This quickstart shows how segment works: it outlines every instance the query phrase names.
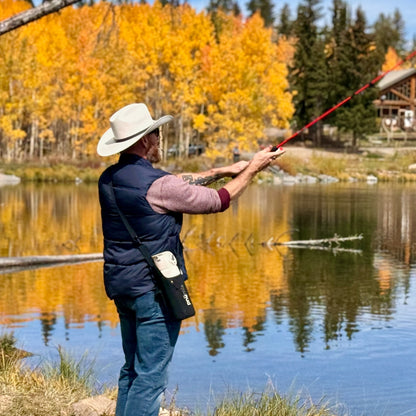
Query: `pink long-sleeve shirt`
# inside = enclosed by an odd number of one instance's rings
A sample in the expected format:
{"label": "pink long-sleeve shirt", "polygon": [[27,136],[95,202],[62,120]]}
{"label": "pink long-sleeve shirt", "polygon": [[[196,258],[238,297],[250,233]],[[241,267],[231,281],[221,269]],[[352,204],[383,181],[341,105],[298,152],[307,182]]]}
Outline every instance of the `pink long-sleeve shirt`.
{"label": "pink long-sleeve shirt", "polygon": [[230,193],[224,188],[218,190],[196,185],[192,185],[180,178],[174,175],[167,175],[155,180],[148,190],[146,198],[153,210],[159,213],[164,214],[170,211],[191,214],[204,214],[221,212],[227,209],[230,203]]}

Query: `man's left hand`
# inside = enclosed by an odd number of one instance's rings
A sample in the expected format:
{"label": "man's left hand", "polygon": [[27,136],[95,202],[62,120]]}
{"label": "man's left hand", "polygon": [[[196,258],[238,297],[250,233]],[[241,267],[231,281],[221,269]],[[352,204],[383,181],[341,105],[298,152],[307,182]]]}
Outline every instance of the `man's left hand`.
{"label": "man's left hand", "polygon": [[226,176],[230,176],[232,177],[237,175],[240,173],[248,166],[249,162],[247,161],[240,161],[228,166],[227,171],[228,169],[228,175]]}

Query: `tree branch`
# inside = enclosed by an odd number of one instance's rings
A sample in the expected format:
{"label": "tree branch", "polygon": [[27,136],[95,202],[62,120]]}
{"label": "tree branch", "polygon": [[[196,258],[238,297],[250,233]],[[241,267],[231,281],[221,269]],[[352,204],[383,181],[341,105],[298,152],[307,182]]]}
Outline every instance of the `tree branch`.
{"label": "tree branch", "polygon": [[13,30],[25,25],[42,17],[60,10],[81,0],[51,0],[40,5],[17,14],[7,19],[0,22],[0,36]]}

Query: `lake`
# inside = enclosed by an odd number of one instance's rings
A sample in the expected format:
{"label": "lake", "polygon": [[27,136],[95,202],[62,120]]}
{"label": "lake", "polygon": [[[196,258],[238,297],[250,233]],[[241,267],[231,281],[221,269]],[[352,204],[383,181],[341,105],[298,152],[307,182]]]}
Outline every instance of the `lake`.
{"label": "lake", "polygon": [[[299,395],[330,404],[337,414],[376,416],[416,415],[416,323],[416,185],[348,183],[285,186],[252,185],[241,198],[224,213],[204,216],[185,216],[182,235],[190,278],[188,287],[197,310],[196,316],[184,322],[171,367],[168,395],[174,394],[177,405],[195,410],[212,409],[223,395],[233,391],[261,392],[271,384],[282,395]],[[94,364],[97,387],[115,386],[122,358],[118,321],[114,306],[105,296],[102,283],[102,261],[0,272],[0,333],[13,332],[20,347],[36,354],[26,361],[34,366],[57,358],[59,345],[76,358],[86,355]],[[64,255],[102,252],[102,237],[96,185],[22,185],[0,188],[0,256]],[[287,247],[288,241],[327,240],[335,237],[354,239],[316,245]]]}

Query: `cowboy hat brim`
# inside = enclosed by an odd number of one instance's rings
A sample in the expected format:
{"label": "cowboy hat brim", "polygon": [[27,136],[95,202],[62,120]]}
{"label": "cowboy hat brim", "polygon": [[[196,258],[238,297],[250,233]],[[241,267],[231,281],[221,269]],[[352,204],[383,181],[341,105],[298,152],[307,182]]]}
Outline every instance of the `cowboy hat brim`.
{"label": "cowboy hat brim", "polygon": [[150,125],[147,129],[139,133],[130,139],[121,141],[117,141],[111,127],[101,137],[97,146],[97,153],[101,156],[109,156],[114,155],[128,148],[134,144],[147,134],[174,119],[171,115],[163,116]]}

